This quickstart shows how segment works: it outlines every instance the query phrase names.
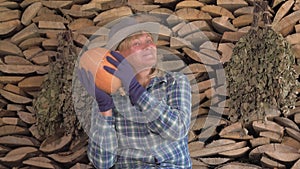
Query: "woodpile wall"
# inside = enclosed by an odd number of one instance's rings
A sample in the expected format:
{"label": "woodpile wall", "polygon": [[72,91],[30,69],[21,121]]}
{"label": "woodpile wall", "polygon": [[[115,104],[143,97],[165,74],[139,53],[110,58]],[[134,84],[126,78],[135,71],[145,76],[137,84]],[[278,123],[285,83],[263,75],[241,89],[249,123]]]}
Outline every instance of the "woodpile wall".
{"label": "woodpile wall", "polygon": [[[296,106],[287,117],[283,117],[278,114],[268,117],[266,122],[254,121],[251,125],[252,130],[245,133],[240,122],[232,124],[228,121],[228,111],[224,77],[217,77],[224,74],[223,66],[230,61],[232,50],[239,38],[248,32],[253,19],[254,0],[190,0],[186,1],[166,0],[76,0],[72,1],[64,0],[43,1],[37,0],[0,0],[0,99],[0,168],[70,168],[74,169],[93,168],[86,157],[87,135],[79,136],[57,134],[53,137],[45,139],[40,137],[36,128],[36,114],[32,102],[41,90],[42,83],[49,71],[49,58],[56,55],[59,43],[57,37],[58,33],[68,30],[72,31],[74,44],[79,52],[85,44],[91,41],[90,37],[101,27],[118,18],[140,12],[148,12],[157,16],[162,25],[158,45],[163,48],[177,55],[180,60],[169,59],[166,57],[163,64],[168,68],[185,72],[191,80],[197,80],[193,85],[197,92],[193,92],[193,123],[189,136],[189,146],[194,168],[252,168],[300,168],[300,100],[296,101]],[[269,3],[273,22],[273,29],[282,34],[291,45],[295,53],[296,64],[300,61],[300,0],[275,0]],[[100,35],[95,41],[99,44],[105,44],[105,35]],[[187,22],[180,22],[173,16],[178,16]],[[294,67],[300,74],[300,68],[298,64]],[[198,38],[204,34],[207,39]],[[195,30],[201,30],[201,34]],[[159,16],[170,16],[163,18]]]}

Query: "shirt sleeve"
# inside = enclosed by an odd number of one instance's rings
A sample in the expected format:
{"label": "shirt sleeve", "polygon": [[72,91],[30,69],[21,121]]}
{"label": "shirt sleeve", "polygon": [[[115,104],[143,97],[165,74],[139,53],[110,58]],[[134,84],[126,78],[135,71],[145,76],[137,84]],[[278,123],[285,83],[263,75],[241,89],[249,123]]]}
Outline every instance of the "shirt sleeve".
{"label": "shirt sleeve", "polygon": [[191,111],[191,89],[190,84],[186,76],[178,73],[174,76],[174,80],[167,86],[166,91],[166,102],[161,101],[156,98],[147,92],[143,93],[138,101],[138,105],[142,112],[151,120],[148,124],[148,128],[153,132],[158,134],[162,136],[163,138],[173,140],[177,140],[181,139],[187,135],[189,130],[190,125]]}
{"label": "shirt sleeve", "polygon": [[87,154],[89,159],[93,164],[96,168],[106,169],[111,168],[114,164],[116,160],[116,150],[118,145],[114,121],[114,117],[105,117],[101,115],[98,113],[93,113],[96,115],[93,115],[92,119],[92,123],[90,131],[89,139],[88,152]]}

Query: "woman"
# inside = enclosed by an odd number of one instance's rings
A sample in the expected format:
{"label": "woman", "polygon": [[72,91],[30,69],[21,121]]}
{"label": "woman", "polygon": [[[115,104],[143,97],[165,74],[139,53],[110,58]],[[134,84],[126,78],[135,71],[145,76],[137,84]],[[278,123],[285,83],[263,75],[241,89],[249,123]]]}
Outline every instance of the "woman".
{"label": "woman", "polygon": [[[99,112],[94,114],[90,135],[88,151],[88,157],[95,167],[100,168],[128,168],[132,169],[141,168],[155,168],[186,169],[191,168],[191,163],[188,150],[187,141],[187,136],[190,124],[191,108],[191,90],[189,81],[182,73],[168,72],[157,69],[157,48],[155,44],[158,36],[159,28],[159,24],[152,22],[139,22],[137,17],[123,18],[110,29],[109,40],[106,47],[112,51],[111,53],[114,58],[108,57],[107,60],[116,68],[108,67],[103,67],[106,71],[121,79],[125,95],[119,92],[110,95],[102,91],[96,87],[94,93],[91,94],[95,96],[99,108]],[[93,81],[88,79],[90,73],[80,70],[78,75],[83,85],[87,88],[94,86]]]}

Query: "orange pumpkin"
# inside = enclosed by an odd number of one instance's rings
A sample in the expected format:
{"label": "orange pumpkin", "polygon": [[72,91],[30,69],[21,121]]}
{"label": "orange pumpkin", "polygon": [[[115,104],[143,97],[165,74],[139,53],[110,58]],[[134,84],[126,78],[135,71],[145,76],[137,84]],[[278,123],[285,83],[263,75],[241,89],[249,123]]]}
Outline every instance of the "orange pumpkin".
{"label": "orange pumpkin", "polygon": [[113,59],[113,57],[110,53],[110,51],[104,48],[92,48],[83,53],[83,54],[80,59],[79,63],[79,67],[91,72],[94,78],[95,84],[97,87],[110,94],[114,93],[121,87],[121,83],[120,79],[112,75],[105,70],[104,71],[103,66],[108,66],[114,68],[116,68],[114,66],[107,61],[106,56],[111,56]]}

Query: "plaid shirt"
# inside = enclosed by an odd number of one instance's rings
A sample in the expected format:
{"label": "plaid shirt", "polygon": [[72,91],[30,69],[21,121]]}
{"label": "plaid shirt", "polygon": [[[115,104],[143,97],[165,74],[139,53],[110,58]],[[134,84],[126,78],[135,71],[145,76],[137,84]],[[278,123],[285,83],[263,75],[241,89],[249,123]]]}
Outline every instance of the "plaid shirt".
{"label": "plaid shirt", "polygon": [[189,81],[182,73],[168,72],[164,72],[164,76],[154,77],[146,88],[147,92],[144,92],[140,97],[137,104],[133,107],[128,96],[123,96],[114,93],[113,98],[115,106],[112,117],[106,117],[102,116],[98,113],[93,113],[91,130],[88,151],[88,156],[95,167],[100,168],[128,168],[132,169],[140,168],[144,169],[151,168],[186,169],[192,168],[187,143],[188,143],[187,136],[190,124],[191,110],[191,90]]}

